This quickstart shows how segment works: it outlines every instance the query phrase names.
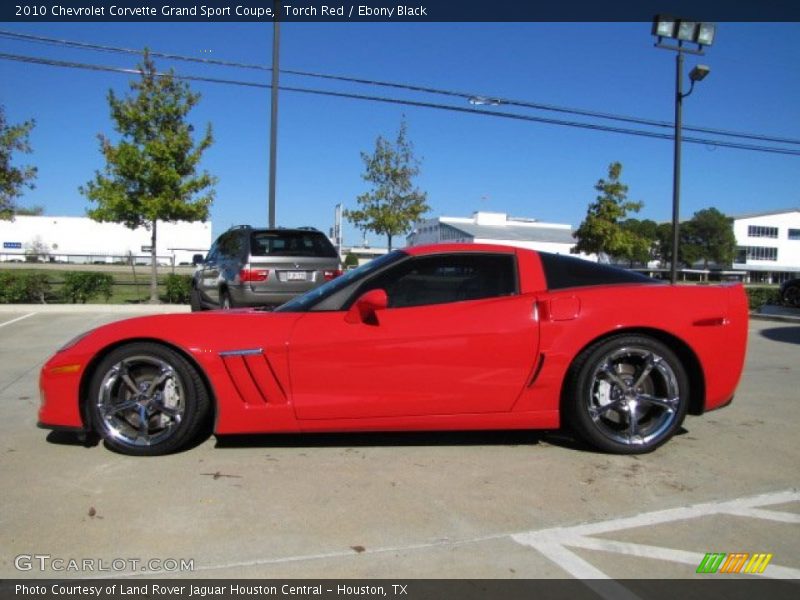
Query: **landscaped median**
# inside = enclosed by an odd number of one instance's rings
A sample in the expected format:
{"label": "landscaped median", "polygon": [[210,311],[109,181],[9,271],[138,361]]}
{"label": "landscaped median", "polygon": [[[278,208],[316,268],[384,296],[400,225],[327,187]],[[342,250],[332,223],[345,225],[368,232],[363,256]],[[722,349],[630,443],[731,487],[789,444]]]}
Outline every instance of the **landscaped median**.
{"label": "landscaped median", "polygon": [[[0,304],[18,304],[22,303],[39,304],[64,303],[71,304],[134,304],[147,303],[149,299],[149,278],[126,272],[109,273],[96,271],[70,271],[59,269],[14,269],[12,270],[0,270]],[[169,273],[158,276],[159,295],[162,302],[174,304],[188,304],[191,285],[191,275]]]}

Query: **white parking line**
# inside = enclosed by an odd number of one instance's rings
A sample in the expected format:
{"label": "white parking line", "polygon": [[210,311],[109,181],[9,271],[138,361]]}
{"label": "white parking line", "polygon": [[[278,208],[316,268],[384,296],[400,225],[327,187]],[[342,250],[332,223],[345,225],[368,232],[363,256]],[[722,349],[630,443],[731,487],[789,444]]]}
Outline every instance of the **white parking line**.
{"label": "white parking line", "polygon": [[[604,579],[609,577],[590,563],[572,552],[569,548],[581,548],[698,566],[705,554],[676,549],[590,537],[631,529],[715,515],[732,515],[792,524],[800,523],[800,515],[762,508],[767,506],[795,502],[800,502],[800,492],[789,490],[775,493],[718,502],[702,503],[691,506],[644,513],[634,516],[568,527],[560,527],[517,534],[511,536],[514,541],[537,550],[574,577],[582,579]],[[757,575],[768,578],[791,579],[800,579],[800,569],[771,564],[769,568]],[[610,599],[618,596],[613,593],[605,597]]]}
{"label": "white parking line", "polygon": [[29,313],[27,314],[22,316],[2,323],[0,323],[0,327],[3,327],[14,323],[30,317],[35,315],[37,313]]}

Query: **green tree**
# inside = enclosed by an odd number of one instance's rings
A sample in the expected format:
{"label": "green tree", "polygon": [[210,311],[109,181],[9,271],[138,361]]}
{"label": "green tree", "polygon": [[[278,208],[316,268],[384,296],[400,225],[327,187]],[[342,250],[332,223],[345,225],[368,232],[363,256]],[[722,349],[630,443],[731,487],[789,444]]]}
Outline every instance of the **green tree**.
{"label": "green tree", "polygon": [[648,219],[640,220],[632,218],[624,220],[620,225],[623,230],[632,233],[635,237],[634,241],[627,255],[623,257],[629,262],[629,266],[634,266],[635,263],[646,265],[650,261],[656,259],[656,254],[657,234],[658,224],[654,221]]}
{"label": "green tree", "polygon": [[188,85],[175,79],[172,72],[160,73],[145,49],[139,79],[130,83],[131,95],[119,99],[112,89],[107,95],[119,140],[116,144],[102,134],[98,136],[106,164],[103,172],[98,171],[93,179],[79,190],[97,207],[86,211],[93,220],[122,223],[132,229],[143,226],[151,232],[151,267],[150,302],[159,303],[157,283],[157,221],[206,221],[214,195],[213,186],[216,181],[206,170],[198,174],[198,165],[204,152],[213,141],[210,123],[198,142],[193,139],[193,127],[185,119],[201,96],[191,92]]}
{"label": "green tree", "polygon": [[640,251],[643,245],[639,235],[622,227],[621,223],[629,212],[638,212],[643,206],[642,202],[631,201],[627,199],[628,186],[619,181],[623,165],[617,161],[608,166],[608,179],[600,179],[594,187],[597,192],[596,201],[589,205],[586,217],[574,234],[577,241],[574,252],[595,253],[603,253],[617,257],[630,257]]}
{"label": "green tree", "polygon": [[725,215],[715,208],[712,207],[695,212],[691,220],[682,224],[680,228],[681,248],[680,257],[690,265],[702,261],[705,269],[711,262],[719,266],[731,266],[736,250],[736,240],[733,230],[733,219]]}
{"label": "green tree", "polygon": [[4,107],[0,104],[0,219],[12,219],[16,209],[16,199],[22,195],[24,188],[34,189],[33,181],[37,173],[37,168],[32,166],[12,166],[12,156],[15,152],[28,153],[32,151],[29,141],[29,135],[35,124],[35,120],[29,120],[17,125],[9,125],[6,120]]}
{"label": "green tree", "polygon": [[346,255],[344,263],[345,267],[349,269],[351,268],[355,268],[359,266],[359,261],[357,256],[354,253],[350,252]]}
{"label": "green tree", "polygon": [[671,262],[672,256],[672,236],[673,228],[671,222],[664,222],[658,224],[656,232],[655,258],[660,261],[662,267],[666,267]]}
{"label": "green tree", "polygon": [[370,154],[362,152],[361,156],[366,168],[361,178],[373,185],[373,189],[357,198],[360,208],[356,210],[345,210],[345,217],[355,225],[363,230],[387,236],[388,247],[391,252],[393,237],[405,233],[429,208],[426,202],[427,194],[414,186],[413,180],[419,173],[419,161],[414,157],[412,144],[407,138],[407,127],[404,119],[401,123],[396,141],[392,143],[381,136],[377,138],[374,152]]}

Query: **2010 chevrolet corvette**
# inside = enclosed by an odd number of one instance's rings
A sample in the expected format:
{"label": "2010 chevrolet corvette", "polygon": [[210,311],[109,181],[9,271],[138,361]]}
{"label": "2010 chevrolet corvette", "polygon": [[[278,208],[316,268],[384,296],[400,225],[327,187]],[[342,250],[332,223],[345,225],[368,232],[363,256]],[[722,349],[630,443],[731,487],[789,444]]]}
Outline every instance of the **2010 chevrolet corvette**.
{"label": "2010 chevrolet corvette", "polygon": [[631,454],[651,451],[673,437],[687,413],[698,414],[730,403],[743,368],[747,330],[747,301],[741,285],[674,286],[630,272],[574,258],[503,246],[463,244],[414,247],[387,254],[269,312],[252,309],[143,317],[104,325],[70,341],[43,366],[40,379],[42,402],[39,417],[41,427],[98,433],[112,449],[137,456],[174,452],[190,444],[211,422],[217,434],[283,432],[511,429],[569,427],[586,441],[602,451]]}

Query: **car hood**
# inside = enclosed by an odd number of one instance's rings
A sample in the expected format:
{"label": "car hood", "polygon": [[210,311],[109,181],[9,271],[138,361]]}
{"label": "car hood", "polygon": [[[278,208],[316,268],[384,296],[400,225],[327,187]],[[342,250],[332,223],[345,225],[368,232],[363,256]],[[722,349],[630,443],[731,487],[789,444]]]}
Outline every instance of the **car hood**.
{"label": "car hood", "polygon": [[277,313],[247,309],[237,310],[182,314],[153,315],[122,320],[103,325],[87,332],[68,342],[56,355],[67,353],[76,357],[92,356],[105,349],[126,341],[141,341],[146,340],[162,342],[178,348],[188,353],[199,356],[243,349],[262,348],[266,346],[285,345],[294,325],[304,313]]}

